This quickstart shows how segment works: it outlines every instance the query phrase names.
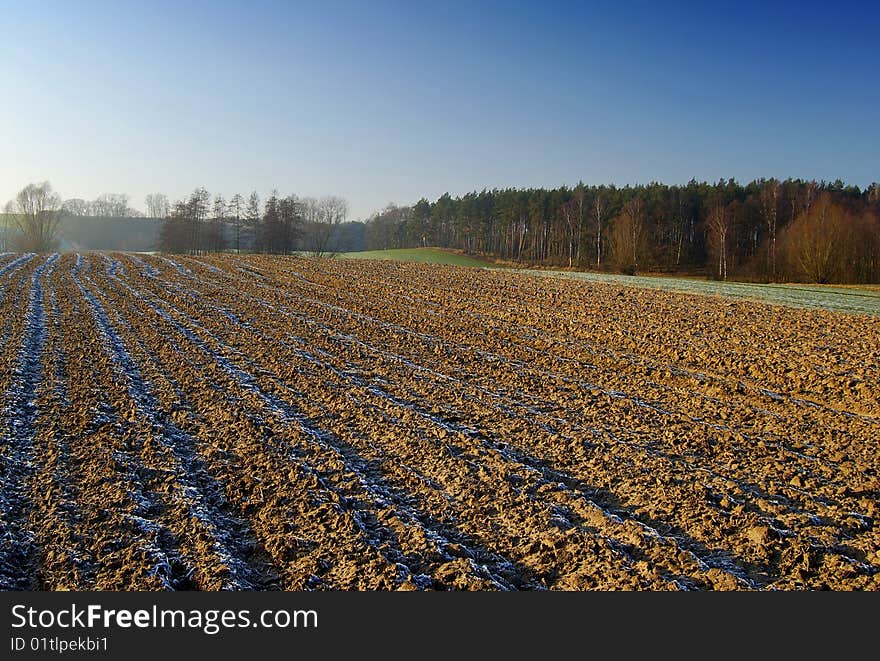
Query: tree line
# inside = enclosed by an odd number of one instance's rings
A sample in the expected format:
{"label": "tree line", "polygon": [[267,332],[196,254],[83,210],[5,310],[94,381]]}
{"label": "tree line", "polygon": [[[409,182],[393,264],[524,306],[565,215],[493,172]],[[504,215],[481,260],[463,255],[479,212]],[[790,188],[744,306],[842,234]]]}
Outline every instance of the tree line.
{"label": "tree line", "polygon": [[342,197],[328,196],[319,199],[289,195],[283,197],[274,191],[262,204],[257,193],[253,192],[246,198],[237,193],[227,201],[221,194],[213,196],[204,188],[197,188],[188,198],[178,201],[169,209],[159,235],[159,249],[164,252],[198,254],[230,250],[279,254],[290,254],[296,251],[305,250],[316,256],[323,256],[338,246],[339,241],[333,241],[347,217],[348,204]]}
{"label": "tree line", "polygon": [[289,195],[282,197],[275,191],[263,203],[255,191],[246,198],[237,193],[227,201],[222,195],[212,195],[202,186],[187,197],[171,204],[164,194],[156,193],[145,196],[146,215],[131,207],[129,196],[124,194],[105,194],[91,201],[72,199],[62,201],[49,182],[27,184],[5,207],[0,228],[0,249],[15,249],[29,251],[46,251],[56,249],[63,217],[144,218],[163,219],[155,248],[165,252],[199,254],[229,250],[281,254],[302,250],[318,256],[341,250],[359,250],[365,247],[363,223],[347,223],[348,205],[345,199],[335,196],[317,198]]}
{"label": "tree line", "polygon": [[390,205],[372,216],[367,223],[367,239],[370,249],[405,248],[431,246],[456,249],[520,264],[617,271],[625,273],[650,272],[703,274],[716,279],[857,283],[880,282],[880,183],[863,189],[840,182],[761,179],[743,185],[730,178],[713,184],[692,180],[684,185],[649,184],[623,187],[579,184],[573,187],[483,190],[452,198],[448,193],[431,202],[424,198],[410,206]]}
{"label": "tree line", "polygon": [[[144,214],[130,205],[130,197],[126,194],[111,193],[103,194],[92,200],[74,198],[63,200],[48,181],[29,184],[20,190],[13,199],[4,205],[0,227],[0,248],[39,252],[53,250],[57,247],[57,239],[64,217],[86,218],[90,217],[123,219],[128,218],[143,218]],[[147,196],[148,203],[153,196]]]}
{"label": "tree line", "polygon": [[[348,207],[344,199],[332,196],[319,199],[272,193],[263,203],[255,191],[246,198],[238,193],[228,200],[201,188],[171,205],[165,195],[157,193],[146,197],[147,216],[163,219],[156,248],[168,252],[197,254],[228,250],[286,254],[302,250],[319,256],[338,250],[378,249],[434,246],[457,249],[519,264],[620,271],[624,273],[655,272],[702,274],[719,279],[855,283],[880,282],[880,183],[863,189],[840,182],[762,179],[743,185],[730,178],[713,184],[693,180],[684,185],[596,186],[485,190],[456,197],[445,194],[433,202],[423,199],[410,206],[390,205],[370,218],[367,225],[346,222]],[[64,215],[124,217],[144,216],[130,207],[128,195],[106,194],[90,202],[75,199],[63,201],[47,182],[26,185],[6,206],[0,231],[0,248],[39,251],[52,250]]]}
{"label": "tree line", "polygon": [[140,211],[130,206],[130,199],[127,194],[110,193],[101,195],[93,200],[89,201],[78,198],[67,199],[61,205],[61,212],[65,215],[84,217],[112,217],[121,218],[125,217],[132,218],[145,216]]}

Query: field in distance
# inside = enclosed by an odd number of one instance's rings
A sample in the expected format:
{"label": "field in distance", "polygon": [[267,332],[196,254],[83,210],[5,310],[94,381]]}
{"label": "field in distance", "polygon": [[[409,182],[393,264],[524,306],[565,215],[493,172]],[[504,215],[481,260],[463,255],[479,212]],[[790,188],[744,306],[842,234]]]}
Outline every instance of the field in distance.
{"label": "field in distance", "polygon": [[383,260],[451,265],[473,267],[488,267],[493,265],[490,261],[480,259],[449,250],[427,247],[423,248],[395,249],[351,252],[341,254],[342,257],[350,259]]}
{"label": "field in distance", "polygon": [[230,255],[203,257],[93,253],[86,255],[0,255],[0,407],[0,587],[7,589],[643,589],[880,589],[880,390],[880,319],[570,278],[404,262]]}
{"label": "field in distance", "polygon": [[[509,266],[504,266],[510,270],[550,277],[559,277],[620,284],[625,286],[674,291],[746,300],[763,301],[778,305],[880,316],[880,286],[872,285],[833,286],[802,284],[766,284],[729,281],[725,282],[713,281],[700,278],[688,278],[660,275],[645,275],[631,276],[602,272],[546,269],[519,269]],[[346,253],[341,256],[352,259],[375,259],[442,264],[488,268],[503,268],[498,264],[452,251],[438,248],[416,248],[412,249],[393,249]]]}

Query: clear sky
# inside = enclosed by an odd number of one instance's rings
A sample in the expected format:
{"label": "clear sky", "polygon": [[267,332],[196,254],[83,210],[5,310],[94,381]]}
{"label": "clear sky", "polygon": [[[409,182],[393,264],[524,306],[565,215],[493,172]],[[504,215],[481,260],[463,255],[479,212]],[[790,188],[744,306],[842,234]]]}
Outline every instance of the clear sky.
{"label": "clear sky", "polygon": [[0,202],[29,182],[48,179],[63,197],[93,198],[104,192],[127,192],[139,209],[147,192],[165,192],[173,201],[200,185],[225,195],[253,190],[312,195],[338,194],[349,199],[352,218],[363,218],[388,203],[494,187],[595,183],[684,182],[691,179],[778,177],[837,179],[863,186],[880,179],[880,2],[762,3],[496,2],[197,2],[0,2]]}

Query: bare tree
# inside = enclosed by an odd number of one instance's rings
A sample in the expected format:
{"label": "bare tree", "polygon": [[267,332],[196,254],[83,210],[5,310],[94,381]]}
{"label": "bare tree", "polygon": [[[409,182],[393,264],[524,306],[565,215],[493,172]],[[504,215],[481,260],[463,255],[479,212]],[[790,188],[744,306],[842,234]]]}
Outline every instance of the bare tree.
{"label": "bare tree", "polygon": [[789,259],[808,281],[819,283],[829,283],[841,275],[842,266],[846,261],[847,232],[851,224],[843,207],[833,202],[827,193],[823,193],[809,209],[804,211],[786,230],[786,249]]}
{"label": "bare tree", "polygon": [[575,198],[561,205],[560,212],[565,222],[566,233],[568,248],[568,256],[569,268],[573,267],[573,252],[576,234],[578,227],[578,204]]}
{"label": "bare tree", "polygon": [[644,205],[639,197],[633,197],[625,203],[621,212],[616,218],[610,237],[612,256],[619,270],[629,274],[635,274],[642,264],[642,258],[646,251],[645,220]]}
{"label": "bare tree", "polygon": [[241,231],[242,215],[244,206],[244,202],[243,198],[240,194],[236,193],[231,199],[229,203],[228,211],[234,225],[235,237],[235,247],[236,253],[240,253],[241,241]]}
{"label": "bare tree", "polygon": [[682,192],[679,188],[676,192],[677,215],[675,227],[676,256],[675,261],[675,267],[679,268],[681,261],[683,244],[688,222],[684,212],[685,203],[682,196]]}
{"label": "bare tree", "polygon": [[256,241],[258,226],[261,220],[260,201],[257,191],[253,191],[248,198],[245,213],[245,221],[252,244]]}
{"label": "bare tree", "polygon": [[710,210],[707,220],[708,237],[711,246],[718,255],[717,277],[722,280],[727,280],[728,274],[728,254],[733,215],[727,207],[721,203],[716,203]]}
{"label": "bare tree", "polygon": [[576,253],[576,261],[579,266],[583,266],[585,257],[582,249],[584,241],[584,227],[586,204],[586,187],[582,181],[572,190],[572,202],[576,210],[577,224]]}
{"label": "bare tree", "polygon": [[30,184],[20,191],[11,205],[12,219],[22,236],[22,248],[29,251],[40,252],[51,250],[60,227],[60,218],[61,198],[53,191],[50,183],[46,181],[38,184]]}
{"label": "bare tree", "polygon": [[146,195],[145,202],[148,216],[152,218],[166,218],[170,212],[170,207],[168,199],[164,194],[158,193],[155,193]]}
{"label": "bare tree", "polygon": [[594,202],[594,214],[597,225],[596,252],[596,268],[601,270],[602,252],[602,229],[604,216],[607,211],[605,199],[600,191],[596,196]]}
{"label": "bare tree", "polygon": [[301,215],[304,223],[308,226],[319,222],[319,205],[318,200],[312,197],[302,197],[299,201]]}
{"label": "bare tree", "polygon": [[818,190],[818,184],[814,181],[809,181],[804,194],[804,212],[809,213],[811,207],[816,198]]}
{"label": "bare tree", "polygon": [[[310,230],[311,234],[311,249],[313,256],[321,257],[328,253],[330,242],[336,227],[344,221],[348,212],[348,205],[346,200],[340,197],[332,196],[327,196],[318,201],[314,208]],[[310,210],[305,213],[312,213]]]}
{"label": "bare tree", "polygon": [[218,193],[214,196],[212,211],[214,220],[225,220],[227,212],[227,204],[223,195]]}
{"label": "bare tree", "polygon": [[117,217],[127,217],[139,214],[129,206],[130,197],[126,194],[109,193],[111,194],[104,194],[95,199],[91,204],[92,215],[96,216]]}
{"label": "bare tree", "polygon": [[199,187],[193,191],[187,202],[188,218],[191,235],[191,254],[200,254],[207,248],[207,241],[210,237],[210,233],[205,231],[205,225],[210,213],[211,197],[209,192],[203,187]]}
{"label": "bare tree", "polygon": [[777,273],[776,259],[777,243],[777,230],[779,187],[778,181],[774,179],[770,179],[762,189],[760,194],[762,215],[768,231],[768,271],[770,280],[775,282]]}
{"label": "bare tree", "polygon": [[90,215],[90,203],[82,199],[76,198],[65,200],[62,205],[62,211],[65,215],[74,216],[86,216]]}

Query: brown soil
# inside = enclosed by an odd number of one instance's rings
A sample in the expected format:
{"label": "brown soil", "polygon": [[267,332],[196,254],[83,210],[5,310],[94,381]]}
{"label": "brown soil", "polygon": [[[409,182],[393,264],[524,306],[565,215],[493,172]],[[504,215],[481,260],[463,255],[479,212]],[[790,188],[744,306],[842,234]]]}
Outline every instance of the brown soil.
{"label": "brown soil", "polygon": [[880,320],[597,283],[434,265],[248,256],[175,257],[91,254],[33,258],[2,274],[0,395],[5,417],[0,442],[3,488],[0,581],[5,588],[70,589],[836,589],[880,589],[880,475]]}

